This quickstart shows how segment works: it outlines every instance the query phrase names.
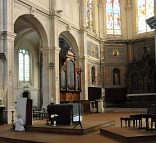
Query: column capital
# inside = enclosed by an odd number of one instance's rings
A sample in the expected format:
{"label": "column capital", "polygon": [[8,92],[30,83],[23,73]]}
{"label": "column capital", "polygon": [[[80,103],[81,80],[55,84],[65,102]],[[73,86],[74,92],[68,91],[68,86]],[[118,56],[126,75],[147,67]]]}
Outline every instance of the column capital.
{"label": "column capital", "polygon": [[48,53],[49,48],[42,48],[40,49],[43,55],[47,55]]}
{"label": "column capital", "polygon": [[82,26],[80,28],[81,33],[82,32],[86,32],[87,34],[87,31],[88,27]]}
{"label": "column capital", "polygon": [[55,47],[55,49],[54,50],[58,52],[60,52],[61,48],[59,47]]}

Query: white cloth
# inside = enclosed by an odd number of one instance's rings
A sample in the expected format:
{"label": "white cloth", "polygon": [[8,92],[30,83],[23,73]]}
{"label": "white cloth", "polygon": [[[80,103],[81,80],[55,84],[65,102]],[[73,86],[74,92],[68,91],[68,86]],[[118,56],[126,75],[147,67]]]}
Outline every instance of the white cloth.
{"label": "white cloth", "polygon": [[24,124],[23,120],[20,118],[19,120],[18,118],[15,122],[15,131],[25,131]]}
{"label": "white cloth", "polygon": [[16,111],[16,115],[20,115],[22,117],[20,117],[23,121],[25,126],[26,120],[26,108],[27,102],[27,98],[20,98],[17,100]]}

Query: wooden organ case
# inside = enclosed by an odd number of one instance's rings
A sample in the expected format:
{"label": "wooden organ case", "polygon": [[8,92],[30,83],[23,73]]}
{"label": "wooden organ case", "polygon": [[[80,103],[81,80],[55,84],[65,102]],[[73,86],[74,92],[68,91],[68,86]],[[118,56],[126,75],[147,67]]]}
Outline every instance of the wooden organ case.
{"label": "wooden organ case", "polygon": [[[60,102],[62,103],[78,101],[79,95],[80,97],[81,87],[81,69],[76,66],[76,62],[75,55],[71,50],[70,47],[66,53],[66,54],[62,52],[62,54],[64,54],[62,58],[60,54]],[[65,55],[67,56],[64,56]]]}

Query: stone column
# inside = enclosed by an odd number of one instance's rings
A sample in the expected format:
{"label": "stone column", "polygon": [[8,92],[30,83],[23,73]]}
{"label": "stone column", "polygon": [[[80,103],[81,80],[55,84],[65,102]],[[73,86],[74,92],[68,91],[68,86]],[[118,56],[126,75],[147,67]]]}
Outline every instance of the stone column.
{"label": "stone column", "polygon": [[81,78],[81,82],[82,92],[80,98],[84,100],[87,100],[88,98],[88,72],[87,72],[88,70],[87,65],[88,61],[86,57],[87,53],[87,40],[86,36],[87,38],[86,23],[86,0],[81,0],[80,6],[81,18],[80,18],[81,20],[80,25],[81,23],[80,27],[81,25],[81,42],[80,46],[81,46],[80,54],[79,63],[80,61],[80,66],[82,69]]}
{"label": "stone column", "polygon": [[0,80],[1,94],[0,96],[3,97],[5,108],[6,106],[6,112],[7,122],[10,123],[12,122],[12,115],[11,111],[15,111],[14,97],[13,95],[14,83],[13,79],[14,81],[13,75],[14,77],[14,42],[15,34],[11,32],[7,31],[1,31],[1,35],[0,42],[2,46],[2,50],[1,48],[2,53],[6,53],[6,57],[5,61],[0,60],[0,66],[1,64],[0,72],[1,76]]}
{"label": "stone column", "polygon": [[59,47],[55,47],[55,49],[52,49],[49,54],[49,57],[51,57],[49,61],[50,64],[52,64],[52,66],[49,66],[49,93],[50,97],[48,98],[53,98],[54,102],[56,103],[60,103],[60,82],[59,78],[60,80],[59,73],[59,55],[60,49]]}
{"label": "stone column", "polygon": [[[58,19],[61,18],[61,12],[56,11],[54,6],[50,6],[52,7],[51,11],[50,22],[51,27],[50,28],[50,35],[52,35],[50,41],[50,47],[48,55],[49,69],[49,100],[53,99],[55,103],[60,103],[60,93],[59,72],[59,52],[60,50],[59,45],[58,24]],[[51,2],[53,2],[52,4],[56,2],[54,0]]]}
{"label": "stone column", "polygon": [[43,101],[43,106],[42,104],[43,108],[46,108],[49,103],[50,103],[49,92],[48,93],[49,89],[49,85],[48,87],[49,83],[48,81],[49,77],[48,70],[49,70],[49,66],[48,57],[49,47],[44,47],[42,52],[43,58],[43,65],[42,69],[43,67],[42,76],[42,80],[41,78],[42,82],[42,87]]}
{"label": "stone column", "polygon": [[[0,49],[0,54],[3,54],[1,55],[0,56],[0,100],[2,100],[2,103],[1,101],[0,106],[3,106],[4,104],[4,95],[5,97],[4,88],[4,82],[5,78],[4,80],[5,67],[4,66],[6,63],[5,53],[1,50],[3,49]],[[1,35],[0,37],[0,42],[1,40]]]}
{"label": "stone column", "polygon": [[50,102],[51,102],[51,98],[53,98],[54,102],[58,103],[60,102],[60,98],[59,81],[59,54],[60,48],[57,47],[53,49],[45,48],[43,48],[43,75],[41,81],[42,79],[43,87],[43,92],[42,90],[43,96],[43,106],[45,109]]}
{"label": "stone column", "polygon": [[104,24],[105,19],[104,12],[105,12],[104,5],[103,1],[98,1],[98,33],[99,31],[98,35],[99,37],[103,37],[104,35],[103,36],[104,31],[104,27],[105,23]]}
{"label": "stone column", "polygon": [[80,26],[82,27],[86,27],[87,25],[86,26],[86,21],[87,17],[86,16],[86,0],[81,0],[80,3],[80,11],[79,9],[80,13]]}
{"label": "stone column", "polygon": [[132,62],[134,58],[134,50],[133,43],[127,43],[127,47],[128,55],[128,62]]}
{"label": "stone column", "polygon": [[5,93],[4,92],[4,83],[5,79],[4,77],[5,69],[4,65],[6,64],[6,59],[5,55],[4,46],[3,47],[4,43],[3,30],[3,24],[4,26],[3,21],[3,1],[0,1],[0,54],[1,52],[0,59],[0,98],[1,98],[3,103],[1,104],[4,104],[4,101],[3,101]]}
{"label": "stone column", "polygon": [[[5,70],[4,65],[6,63],[4,63],[6,59],[5,58],[4,56],[3,58],[1,54],[0,59],[0,98],[2,98],[3,100],[4,96],[4,87],[3,89],[4,85],[4,68]],[[0,1],[0,53],[2,54],[6,53],[4,52],[4,48],[3,43],[4,45],[3,40],[4,42],[3,33],[3,24],[4,26],[3,21],[3,1]]]}
{"label": "stone column", "polygon": [[[7,52],[7,90],[8,92],[6,93],[7,107],[8,112],[7,112],[8,114],[7,115],[8,123],[11,123],[12,122],[12,118],[11,111],[14,111],[15,109],[14,96],[13,92],[14,94],[14,42],[15,34],[10,32],[6,32],[6,43],[5,41]],[[15,117],[14,118],[15,120]]]}
{"label": "stone column", "polygon": [[[123,27],[124,29],[123,29],[124,31],[123,36],[127,39],[131,39],[135,36],[137,35],[137,30],[135,24],[136,26],[135,20],[133,20],[137,17],[133,16],[137,13],[135,13],[136,11],[136,9],[133,5],[132,1],[130,0],[126,0],[125,3],[126,4],[125,7],[125,11],[126,13],[124,14],[125,18],[125,23]],[[124,30],[125,28],[127,30]]]}
{"label": "stone column", "polygon": [[57,0],[51,0],[49,1],[50,3],[50,12],[52,10],[56,10],[57,2]]}
{"label": "stone column", "polygon": [[85,56],[81,58],[80,59],[80,64],[82,68],[81,79],[81,84],[82,92],[80,98],[82,100],[88,100],[88,72],[86,72],[90,69],[87,68],[87,66],[88,61]]}
{"label": "stone column", "polygon": [[15,35],[13,31],[14,27],[13,22],[13,6],[14,1],[10,0],[1,0],[0,3],[0,21],[1,19],[0,26],[0,31],[1,35],[0,42],[1,48],[0,46],[1,52],[6,53],[6,62],[3,63],[1,62],[2,67],[1,72],[3,79],[1,79],[2,84],[4,93],[4,101],[6,112],[7,122],[10,123],[12,122],[12,116],[11,111],[15,111],[14,96],[13,92],[14,78],[13,79],[14,73],[14,41]]}

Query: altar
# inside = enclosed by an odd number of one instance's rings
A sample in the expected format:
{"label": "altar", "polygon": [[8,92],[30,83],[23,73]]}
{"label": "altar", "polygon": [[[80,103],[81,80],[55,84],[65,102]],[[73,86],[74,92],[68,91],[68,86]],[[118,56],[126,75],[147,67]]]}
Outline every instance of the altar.
{"label": "altar", "polygon": [[49,104],[47,107],[48,114],[49,118],[49,122],[50,120],[52,124],[55,119],[56,123],[57,124],[66,124],[70,125],[74,123],[75,122],[82,121],[83,112],[83,108],[81,103],[65,103],[61,104]]}

